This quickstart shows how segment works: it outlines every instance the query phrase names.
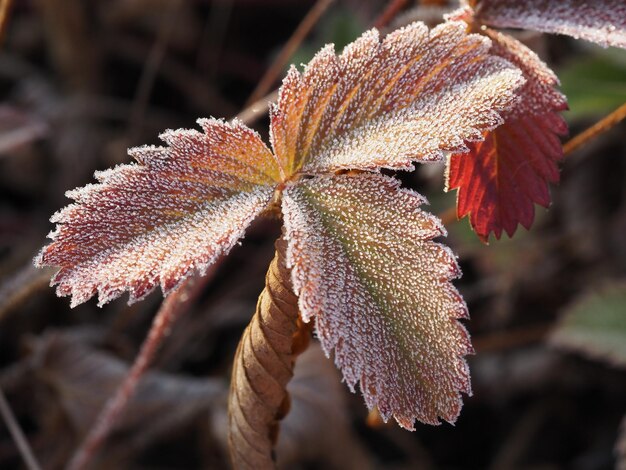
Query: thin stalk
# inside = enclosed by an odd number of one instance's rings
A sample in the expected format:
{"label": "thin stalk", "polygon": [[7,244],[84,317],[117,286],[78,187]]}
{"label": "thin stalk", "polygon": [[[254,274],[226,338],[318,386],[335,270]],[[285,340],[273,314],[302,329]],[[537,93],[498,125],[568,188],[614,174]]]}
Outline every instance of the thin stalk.
{"label": "thin stalk", "polygon": [[235,118],[243,122],[244,124],[249,125],[253,123],[268,112],[270,103],[276,101],[278,96],[278,91],[276,90],[251,104],[239,113]]}
{"label": "thin stalk", "polygon": [[563,149],[565,155],[568,155],[591,140],[603,133],[609,130],[626,118],[626,103],[625,103],[611,113],[564,144]]}
{"label": "thin stalk", "polygon": [[317,1],[298,26],[289,39],[285,44],[277,57],[261,79],[247,101],[246,106],[256,102],[262,97],[267,94],[277,80],[283,69],[302,42],[317,23],[321,17],[334,0],[317,0]]}
{"label": "thin stalk", "polygon": [[171,3],[169,14],[163,16],[161,25],[159,29],[157,38],[148,56],[143,68],[142,74],[137,87],[131,110],[129,122],[129,134],[132,142],[143,120],[145,113],[156,78],[158,70],[166,55],[168,44],[176,22],[175,20],[180,6],[180,0],[177,0]]}
{"label": "thin stalk", "polygon": [[386,27],[405,6],[408,2],[408,0],[391,0],[385,9],[374,22],[374,26],[378,29]]}
{"label": "thin stalk", "polygon": [[165,299],[154,319],[149,332],[130,370],[116,391],[114,396],[110,398],[96,420],[95,424],[73,456],[68,466],[68,470],[80,470],[86,468],[101,448],[117,421],[122,412],[126,409],[141,379],[152,363],[159,348],[169,333],[176,320],[182,316],[187,310],[187,306],[195,299],[211,276],[209,275],[201,279],[192,277],[188,279]]}
{"label": "thin stalk", "polygon": [[36,459],[10,407],[2,390],[0,390],[0,413],[21,455],[28,470],[40,470],[41,468]]}
{"label": "thin stalk", "polygon": [[4,38],[6,32],[6,28],[12,4],[12,0],[0,0],[0,45]]}

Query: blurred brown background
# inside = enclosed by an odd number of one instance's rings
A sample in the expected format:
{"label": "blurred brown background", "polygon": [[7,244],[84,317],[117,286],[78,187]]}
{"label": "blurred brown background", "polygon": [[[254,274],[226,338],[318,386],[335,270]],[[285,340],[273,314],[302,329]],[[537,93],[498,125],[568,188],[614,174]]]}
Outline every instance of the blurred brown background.
{"label": "blurred brown background", "polygon": [[[47,285],[50,273],[31,268],[31,259],[46,241],[50,215],[68,202],[63,192],[93,181],[92,172],[128,161],[126,147],[158,142],[157,134],[167,128],[194,127],[196,117],[232,117],[242,111],[255,87],[315,1],[272,0],[15,0],[6,26],[0,58],[0,385],[43,468],[62,468],[136,354],[162,298],[158,292],[130,308],[122,299],[98,309],[93,300],[71,311],[68,299],[58,299]],[[366,411],[361,396],[349,394],[334,368],[315,346],[301,358],[292,388],[294,406],[283,427],[277,455],[286,468],[497,469],[609,469],[617,465],[619,427],[626,410],[626,359],[596,360],[592,351],[582,355],[561,350],[546,340],[562,317],[590,291],[623,288],[626,269],[626,128],[623,123],[564,160],[561,184],[552,190],[554,205],[547,211],[539,208],[533,230],[519,229],[514,238],[481,245],[464,220],[448,223],[448,243],[458,255],[465,275],[457,284],[468,302],[472,319],[467,323],[478,353],[470,359],[474,389],[456,425],[418,426],[415,434],[400,430],[395,424],[380,426]],[[225,441],[225,404],[230,366],[238,338],[252,314],[279,231],[276,221],[259,221],[249,230],[245,240],[221,265],[164,343],[154,367],[94,464],[94,468],[228,468]],[[570,39],[523,33],[524,37],[560,75],[572,110],[566,113],[573,135],[626,101],[626,51],[602,49]],[[334,42],[338,50],[376,22],[388,3],[380,1],[336,0],[314,25],[289,62],[304,63],[325,43]],[[400,176],[405,184],[427,195],[434,213],[443,213],[454,205],[454,194],[443,194],[442,167],[428,166]],[[22,468],[23,462],[5,426],[0,422],[0,469]],[[441,9],[407,2],[395,21],[400,23],[411,18],[436,19]],[[252,124],[266,139],[268,120],[264,115]],[[626,315],[626,302],[615,306]]]}

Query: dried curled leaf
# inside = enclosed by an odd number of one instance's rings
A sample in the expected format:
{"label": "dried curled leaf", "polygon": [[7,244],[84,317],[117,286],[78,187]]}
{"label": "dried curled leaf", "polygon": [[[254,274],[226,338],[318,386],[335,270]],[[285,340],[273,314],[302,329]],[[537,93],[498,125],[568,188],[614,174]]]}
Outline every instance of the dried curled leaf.
{"label": "dried curled leaf", "polygon": [[[57,397],[61,408],[77,431],[82,435],[92,427],[102,407],[128,373],[128,366],[116,358],[83,343],[72,335],[52,332],[36,340],[33,360],[37,378],[49,385]],[[149,372],[143,379],[128,409],[116,426],[117,431],[144,427],[142,439],[162,433],[219,401],[226,394],[226,384],[223,380],[202,378],[192,379],[159,372]],[[150,420],[150,429],[145,429],[145,423]]]}
{"label": "dried curled leaf", "polygon": [[497,113],[507,108],[514,102],[514,91],[522,82],[519,71],[502,59],[488,54],[490,43],[484,36],[466,34],[464,22],[449,22],[429,31],[423,23],[415,23],[393,32],[380,41],[377,30],[369,31],[351,44],[337,58],[331,45],[319,52],[301,74],[292,67],[280,88],[278,103],[271,111],[271,141],[280,166],[290,175],[296,172],[321,173],[343,169],[413,168],[411,162],[440,160],[446,152],[467,152],[464,141],[481,140],[483,131],[492,129],[503,122]]}
{"label": "dried curled leaf", "polygon": [[450,280],[460,275],[454,255],[447,248],[431,240],[446,233],[439,220],[419,208],[426,200],[416,193],[400,188],[397,180],[379,175],[364,174],[352,177],[344,176],[318,177],[287,187],[282,201],[288,243],[287,264],[292,270],[293,283],[303,321],[314,318],[317,334],[326,353],[334,352],[335,360],[351,390],[358,381],[368,407],[377,406],[385,419],[393,416],[401,426],[412,430],[416,419],[426,423],[439,424],[439,417],[454,423],[461,407],[460,392],[471,393],[468,367],[462,356],[473,351],[467,333],[457,318],[467,318],[466,305]]}
{"label": "dried curled leaf", "polygon": [[265,287],[259,298],[255,314],[243,334],[235,355],[229,399],[229,439],[233,466],[238,469],[257,469],[274,468],[274,458],[272,450],[277,438],[278,422],[289,408],[289,398],[286,387],[293,375],[295,354],[300,352],[301,346],[308,338],[308,330],[301,331],[296,297],[293,291],[289,272],[285,266],[285,240],[278,240],[276,244],[276,254],[267,272]]}
{"label": "dried curled leaf", "polygon": [[567,125],[558,112],[567,109],[566,98],[556,89],[558,78],[536,54],[514,38],[486,28],[483,32],[493,40],[492,52],[512,62],[522,70],[526,82],[518,91],[521,98],[519,104],[501,114],[506,123],[486,134],[483,142],[470,143],[470,154],[453,154],[448,162],[447,189],[458,189],[457,204],[457,214],[459,218],[469,214],[470,222],[479,237],[486,242],[492,231],[498,240],[504,229],[511,237],[519,224],[529,229],[534,219],[534,203],[547,207],[550,203],[548,183],[559,182],[558,162],[564,156],[559,136],[567,133]]}
{"label": "dried curled leaf", "polygon": [[550,338],[550,342],[559,347],[580,352],[590,357],[603,360],[622,367],[626,367],[626,282],[608,285],[603,289],[588,295],[574,304],[565,314],[562,320]]}
{"label": "dried curled leaf", "polygon": [[626,48],[626,3],[621,0],[480,0],[474,13],[481,23],[503,28],[520,28],[567,35],[597,43],[603,46],[614,46]]}
{"label": "dried curled leaf", "polygon": [[50,235],[52,243],[43,249],[35,261],[40,266],[49,265],[61,267],[53,279],[58,295],[72,295],[72,306],[82,303],[98,293],[100,306],[129,290],[129,303],[145,297],[159,283],[166,294],[194,271],[202,273],[222,254],[227,253],[243,235],[247,226],[271,201],[274,183],[279,177],[278,169],[270,152],[257,134],[240,123],[231,124],[216,120],[198,120],[205,132],[190,130],[166,131],[161,137],[169,147],[139,147],[129,151],[139,164],[122,165],[95,175],[99,182],[67,193],[75,202],[54,215],[51,220],[59,225]]}

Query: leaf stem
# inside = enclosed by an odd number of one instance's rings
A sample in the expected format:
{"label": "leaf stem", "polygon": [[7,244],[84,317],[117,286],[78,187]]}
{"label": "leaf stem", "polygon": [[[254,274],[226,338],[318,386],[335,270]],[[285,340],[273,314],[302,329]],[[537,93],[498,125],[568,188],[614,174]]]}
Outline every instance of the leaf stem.
{"label": "leaf stem", "polygon": [[563,151],[565,155],[569,155],[580,147],[601,134],[609,130],[626,118],[626,103],[625,103],[599,121],[565,143],[563,147]]}
{"label": "leaf stem", "polygon": [[228,406],[229,418],[229,446],[233,467],[239,469],[267,469],[275,467],[274,445],[277,441],[280,421],[290,409],[290,399],[286,387],[293,375],[293,369],[296,357],[306,349],[309,343],[311,324],[303,323],[299,314],[297,297],[293,291],[290,272],[285,265],[286,241],[281,238],[276,243],[276,254],[267,271],[265,288],[259,297],[256,311],[240,340],[234,360]]}

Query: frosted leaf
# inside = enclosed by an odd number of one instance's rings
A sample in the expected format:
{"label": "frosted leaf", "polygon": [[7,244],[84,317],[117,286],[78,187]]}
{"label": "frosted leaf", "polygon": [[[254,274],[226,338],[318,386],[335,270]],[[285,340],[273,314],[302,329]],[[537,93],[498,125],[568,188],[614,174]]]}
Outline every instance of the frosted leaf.
{"label": "frosted leaf", "polygon": [[438,219],[419,208],[426,200],[415,192],[400,188],[397,180],[380,175],[361,174],[356,176],[328,176],[309,179],[287,187],[283,197],[283,210],[288,244],[287,257],[302,318],[307,322],[314,318],[317,334],[327,355],[334,351],[335,360],[351,390],[358,381],[368,407],[377,406],[384,418],[394,417],[402,427],[413,429],[415,419],[437,425],[440,417],[454,423],[462,405],[459,392],[471,393],[468,367],[462,356],[473,351],[467,333],[457,318],[467,318],[466,304],[450,281],[459,275],[459,268],[450,250],[431,240],[446,233]]}
{"label": "frosted leaf", "polygon": [[421,23],[415,23],[391,33],[380,42],[377,30],[370,30],[346,48],[340,56],[336,56],[331,45],[327,46],[314,57],[302,74],[292,67],[280,88],[278,103],[271,111],[271,141],[279,163],[287,175],[299,171],[307,173],[321,173],[346,168],[367,169],[386,168],[411,169],[411,161],[431,161],[441,159],[445,152],[467,151],[464,141],[481,140],[483,131],[494,128],[502,122],[498,113],[508,108],[514,101],[514,91],[523,81],[519,72],[506,61],[488,54],[491,41],[478,35],[467,35],[464,22],[449,22],[431,30]]}
{"label": "frosted leaf", "polygon": [[272,198],[274,181],[278,178],[278,168],[269,150],[255,132],[239,123],[230,124],[216,120],[198,120],[205,132],[190,130],[166,131],[161,137],[169,147],[138,147],[129,151],[139,164],[122,165],[95,175],[99,182],[66,193],[76,201],[52,216],[51,221],[58,224],[55,231],[49,234],[53,241],[41,251],[35,261],[39,266],[48,265],[61,267],[52,280],[60,296],[72,295],[72,306],[82,303],[98,293],[100,306],[129,290],[129,303],[143,298],[159,284],[166,294],[194,271],[203,273],[218,256],[229,251],[242,236],[252,219],[264,209]]}
{"label": "frosted leaf", "polygon": [[491,232],[499,239],[504,229],[511,237],[519,224],[529,229],[534,219],[534,203],[547,207],[551,204],[548,183],[559,182],[558,162],[564,156],[559,136],[567,134],[567,125],[558,112],[567,109],[565,97],[553,87],[559,84],[556,76],[532,51],[515,39],[489,29],[483,29],[484,34],[489,35],[493,43],[492,53],[502,56],[520,68],[527,82],[518,91],[521,98],[520,103],[502,114],[505,124],[486,134],[485,141],[470,143],[470,153],[452,155],[448,163],[447,189],[458,189],[457,204],[457,214],[459,218],[469,214],[470,222],[479,237],[486,242]]}
{"label": "frosted leaf", "polygon": [[555,87],[560,85],[558,78],[552,70],[532,50],[516,39],[512,37],[487,28],[482,30],[492,41],[491,53],[504,58],[513,64],[521,70],[526,81],[524,85],[518,89],[517,93],[521,98],[518,103],[501,114],[505,121],[531,115],[538,115],[550,112],[560,112],[568,109],[566,97]]}
{"label": "frosted leaf", "polygon": [[626,48],[626,2],[621,0],[481,0],[475,8],[475,14],[480,23],[503,28],[520,28],[567,35],[597,43],[603,46],[613,46]]}

